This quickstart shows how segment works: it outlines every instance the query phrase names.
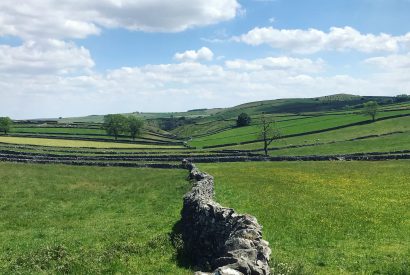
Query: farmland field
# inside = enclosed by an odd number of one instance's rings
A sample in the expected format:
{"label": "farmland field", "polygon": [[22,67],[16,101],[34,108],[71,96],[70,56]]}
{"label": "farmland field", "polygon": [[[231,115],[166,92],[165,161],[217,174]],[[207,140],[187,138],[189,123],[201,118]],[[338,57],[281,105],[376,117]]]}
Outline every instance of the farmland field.
{"label": "farmland field", "polygon": [[218,201],[243,213],[252,213],[264,227],[264,236],[270,243],[272,250],[272,267],[278,271],[285,270],[298,274],[347,274],[351,273],[366,274],[410,274],[410,188],[410,161],[386,161],[384,162],[318,162],[288,163],[248,163],[202,164],[198,166],[215,177],[216,196]]}
{"label": "farmland field", "polygon": [[[285,138],[277,140],[271,144],[271,147],[281,147],[291,145],[313,144],[326,142],[341,141],[371,135],[381,135],[396,132],[410,132],[410,116],[408,117],[403,117],[384,120],[368,124],[356,126],[314,134]],[[254,143],[246,144],[223,147],[226,149],[241,149],[243,150],[258,149],[262,148],[262,142],[256,142]]]}
{"label": "farmland field", "polygon": [[359,153],[382,152],[391,152],[409,150],[409,145],[410,131],[405,133],[398,133],[384,136],[352,141],[344,141],[328,144],[319,145],[296,148],[283,149],[270,151],[270,155],[320,155],[343,154]]}
{"label": "farmland field", "polygon": [[410,0],[291,1],[281,0],[156,0],[104,0],[100,1],[52,0],[22,1],[0,0],[0,275],[120,275],[124,274],[155,275],[410,275]]}
{"label": "farmland field", "polygon": [[55,273],[67,273],[78,274],[130,272],[134,274],[192,274],[187,270],[178,266],[176,251],[171,242],[171,235],[174,224],[180,219],[181,198],[188,188],[185,170],[128,169],[124,168],[88,168],[52,165],[36,165],[0,163],[0,211],[1,215],[0,230],[0,273],[10,274]]}
{"label": "farmland field", "polygon": [[103,142],[78,140],[51,139],[41,138],[14,137],[0,136],[0,143],[21,144],[34,145],[56,147],[81,147],[104,148],[156,148],[160,149],[163,148],[181,148],[181,146],[154,145],[146,144],[133,144],[125,143]]}
{"label": "farmland field", "polygon": [[[223,205],[257,217],[273,252],[270,264],[274,274],[409,274],[410,240],[406,233],[410,230],[410,187],[409,161],[403,160],[370,162],[321,161],[317,162],[272,162],[292,155],[297,159],[349,159],[348,154],[359,153],[357,160],[369,157],[408,159],[410,150],[410,112],[408,103],[382,105],[375,122],[362,114],[361,105],[349,110],[329,108],[320,98],[257,102],[225,109],[179,113],[184,119],[169,117],[170,113],[146,114],[151,122],[134,142],[127,134],[118,135],[118,142],[104,131],[100,123],[76,123],[75,118],[69,123],[58,122],[18,121],[7,135],[0,135],[0,210],[3,218],[0,222],[0,273],[67,273],[193,274],[182,251],[182,244],[172,230],[179,220],[183,196],[189,188],[186,170],[153,169],[146,167],[181,168],[181,159],[189,159],[216,178],[216,200]],[[263,142],[259,141],[261,111],[277,111],[263,115],[276,122],[281,136],[269,146],[269,159],[263,155]],[[248,111],[252,120],[249,126],[236,127],[236,114]],[[171,130],[162,129],[164,122],[177,121]],[[301,107],[305,112],[294,112]]]}
{"label": "farmland field", "polygon": [[[325,129],[347,125],[354,123],[363,122],[367,120],[367,117],[355,114],[348,114],[344,115],[326,115],[315,117],[306,117],[297,120],[283,121],[278,120],[277,124],[283,136],[303,133],[307,133],[313,131],[325,130]],[[259,125],[251,125],[251,126],[228,129],[224,131],[195,139],[190,142],[190,145],[197,147],[211,146],[216,145],[234,143],[245,142],[259,139],[260,135],[259,131],[260,127]],[[410,111],[405,110],[405,111],[390,112],[382,115],[383,118],[389,117],[393,117],[396,115],[410,114]]]}

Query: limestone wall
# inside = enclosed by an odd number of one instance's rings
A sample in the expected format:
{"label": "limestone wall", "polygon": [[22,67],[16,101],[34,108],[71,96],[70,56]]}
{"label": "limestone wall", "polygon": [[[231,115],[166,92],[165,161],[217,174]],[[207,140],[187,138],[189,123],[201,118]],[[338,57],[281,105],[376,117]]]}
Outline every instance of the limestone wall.
{"label": "limestone wall", "polygon": [[192,256],[196,265],[204,271],[211,271],[212,273],[197,272],[197,274],[270,274],[270,269],[268,263],[271,252],[268,242],[262,239],[262,227],[257,221],[255,217],[244,214],[238,214],[235,210],[223,207],[213,200],[214,192],[214,181],[213,177],[198,170],[196,166],[186,161],[183,163],[190,172],[190,178],[193,183],[192,189],[184,197],[182,215],[183,237],[186,253]]}

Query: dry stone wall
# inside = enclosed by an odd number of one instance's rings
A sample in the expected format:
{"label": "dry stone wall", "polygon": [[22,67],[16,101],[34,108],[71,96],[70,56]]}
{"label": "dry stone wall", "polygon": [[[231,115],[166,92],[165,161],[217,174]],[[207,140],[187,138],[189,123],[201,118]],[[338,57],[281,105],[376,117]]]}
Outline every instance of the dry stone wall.
{"label": "dry stone wall", "polygon": [[192,189],[184,196],[184,200],[182,212],[182,232],[185,248],[185,252],[192,256],[194,262],[200,269],[212,273],[198,272],[195,274],[208,274],[221,275],[226,274],[239,275],[243,274],[258,275],[263,275],[270,274],[270,269],[268,263],[271,252],[268,242],[262,239],[262,227],[257,221],[255,217],[245,214],[238,214],[235,210],[228,208],[222,206],[213,200],[214,194],[214,180],[212,176],[202,172],[193,164],[185,160],[183,164],[190,172],[189,176],[193,183]]}

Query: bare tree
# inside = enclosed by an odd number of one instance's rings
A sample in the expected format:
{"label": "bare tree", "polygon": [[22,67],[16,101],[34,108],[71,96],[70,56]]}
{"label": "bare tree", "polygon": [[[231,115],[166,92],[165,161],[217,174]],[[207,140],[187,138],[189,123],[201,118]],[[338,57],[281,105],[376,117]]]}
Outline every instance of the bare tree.
{"label": "bare tree", "polygon": [[261,124],[260,136],[264,143],[264,150],[266,157],[268,154],[268,148],[271,143],[275,140],[279,139],[281,137],[281,133],[279,129],[275,120],[273,119],[268,118],[265,114],[262,114],[260,118],[260,126]]}

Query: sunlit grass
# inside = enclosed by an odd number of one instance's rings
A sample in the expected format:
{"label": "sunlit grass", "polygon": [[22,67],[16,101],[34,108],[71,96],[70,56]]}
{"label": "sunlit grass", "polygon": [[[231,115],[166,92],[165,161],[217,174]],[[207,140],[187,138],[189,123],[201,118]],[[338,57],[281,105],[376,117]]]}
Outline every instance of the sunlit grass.
{"label": "sunlit grass", "polygon": [[344,274],[354,273],[361,274],[410,274],[410,161],[384,161],[382,162],[305,162],[283,163],[246,163],[200,164],[199,167],[215,176],[217,200],[226,206],[235,208],[240,212],[255,215],[263,226],[264,237],[270,242],[272,250],[273,267],[287,267],[297,273]]}
{"label": "sunlit grass", "polygon": [[159,148],[157,149],[166,148],[181,148],[181,146],[152,145],[148,144],[130,144],[126,143],[104,142],[100,142],[77,140],[51,139],[43,138],[36,138],[16,137],[0,136],[0,142],[5,143],[25,145],[34,145],[56,147],[81,147],[104,148]]}
{"label": "sunlit grass", "polygon": [[395,134],[385,136],[353,141],[347,141],[335,143],[304,147],[297,148],[293,148],[270,151],[270,155],[274,156],[279,155],[323,155],[342,154],[374,152],[390,152],[406,150],[410,150],[410,131],[405,133]]}
{"label": "sunlit grass", "polygon": [[[400,131],[410,131],[410,117],[403,117],[380,121],[364,125],[356,126],[315,134],[286,138],[278,140],[272,143],[270,147],[281,147],[291,145],[313,144],[334,141],[342,141],[354,138],[370,135],[378,135]],[[245,150],[260,149],[264,148],[261,141],[256,143],[247,144],[225,147],[224,149],[239,149]]]}
{"label": "sunlit grass", "polygon": [[[326,129],[330,128],[370,120],[366,116],[355,114],[335,115],[326,115],[301,119],[286,121],[278,121],[277,125],[280,130],[282,135],[291,135]],[[260,139],[260,126],[256,125],[249,126],[230,129],[218,133],[198,138],[195,138],[189,142],[190,145],[196,147],[210,146],[224,144],[245,142]],[[404,114],[409,114],[408,109],[403,111],[399,111],[382,113],[378,114],[378,118]],[[246,144],[243,148],[247,148]]]}
{"label": "sunlit grass", "polygon": [[49,165],[36,165],[0,163],[0,274],[54,274],[58,273],[85,274],[113,274],[117,272],[136,274],[192,274],[192,272],[179,267],[176,258],[176,251],[171,242],[170,237],[174,224],[179,220],[183,194],[188,190],[189,186],[185,179],[187,171],[179,170],[108,168],[76,167]]}

